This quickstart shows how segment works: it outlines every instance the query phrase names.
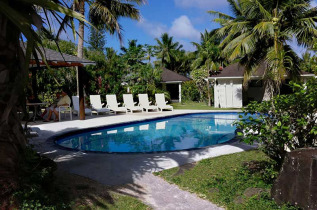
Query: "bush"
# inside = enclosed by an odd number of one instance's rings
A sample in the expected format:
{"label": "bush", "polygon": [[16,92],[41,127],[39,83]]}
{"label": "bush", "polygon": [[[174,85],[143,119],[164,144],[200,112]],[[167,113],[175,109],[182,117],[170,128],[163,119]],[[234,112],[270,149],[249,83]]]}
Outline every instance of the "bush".
{"label": "bush", "polygon": [[182,100],[187,101],[199,101],[200,99],[200,94],[195,82],[196,81],[190,80],[192,81],[187,81],[183,83],[182,88]]}
{"label": "bush", "polygon": [[317,140],[317,80],[312,78],[306,85],[302,85],[294,83],[289,84],[295,93],[288,95],[280,95],[275,97],[270,101],[260,102],[262,103],[254,102],[250,103],[243,111],[245,116],[252,113],[253,115],[236,122],[239,135],[244,135],[243,141],[250,144],[256,142],[260,142],[260,148],[271,158],[277,162],[280,167],[287,152],[299,148],[316,146]]}

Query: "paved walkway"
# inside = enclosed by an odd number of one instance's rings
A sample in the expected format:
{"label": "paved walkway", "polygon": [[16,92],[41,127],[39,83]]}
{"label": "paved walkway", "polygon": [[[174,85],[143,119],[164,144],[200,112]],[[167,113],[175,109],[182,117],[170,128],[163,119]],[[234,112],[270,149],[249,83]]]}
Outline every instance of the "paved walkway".
{"label": "paved walkway", "polygon": [[56,123],[43,123],[31,125],[32,129],[38,132],[39,136],[30,140],[31,144],[35,145],[35,149],[56,161],[60,169],[72,173],[87,177],[109,186],[123,186],[120,190],[124,193],[138,197],[146,203],[156,209],[220,209],[219,207],[188,192],[179,189],[176,185],[172,185],[160,178],[152,175],[153,172],[171,168],[189,163],[195,162],[207,158],[244,151],[252,148],[251,146],[235,142],[228,144],[217,145],[202,149],[187,151],[146,154],[109,154],[89,153],[69,151],[59,148],[51,141],[47,140],[49,137],[74,130],[120,123],[125,122],[136,121],[179,114],[201,112],[203,111],[183,110],[176,110],[173,112],[128,114],[130,115],[101,116],[83,121],[75,120]]}

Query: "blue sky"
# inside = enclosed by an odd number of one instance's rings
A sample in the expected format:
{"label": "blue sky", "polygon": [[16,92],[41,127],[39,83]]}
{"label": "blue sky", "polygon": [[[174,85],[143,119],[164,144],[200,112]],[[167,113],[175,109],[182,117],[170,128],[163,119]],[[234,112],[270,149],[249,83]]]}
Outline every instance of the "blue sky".
{"label": "blue sky", "polygon": [[[139,7],[141,14],[141,19],[139,22],[127,19],[121,19],[120,22],[124,30],[124,45],[127,45],[129,39],[137,39],[139,44],[156,44],[155,38],[159,38],[162,33],[166,32],[176,40],[182,44],[184,49],[191,51],[195,49],[190,42],[199,42],[200,37],[200,33],[207,29],[208,31],[219,26],[212,22],[212,16],[206,12],[209,10],[215,10],[229,13],[228,4],[226,0],[148,0],[148,3]],[[118,50],[120,49],[120,43],[116,37],[107,35],[107,46],[110,46]]]}
{"label": "blue sky", "polygon": [[[213,16],[206,12],[210,10],[214,10],[230,14],[230,10],[226,0],[148,0],[147,5],[137,6],[141,14],[141,20],[137,21],[123,18],[119,21],[123,28],[123,37],[124,35],[123,45],[127,47],[128,40],[137,39],[139,44],[148,44],[155,45],[156,43],[155,38],[159,38],[162,33],[167,32],[169,35],[174,37],[174,40],[180,42],[185,50],[192,51],[195,49],[191,43],[192,42],[199,42],[200,38],[200,33],[206,29],[209,31],[220,26],[212,22]],[[112,47],[118,51],[120,51],[120,43],[117,37],[107,34],[106,37],[107,40],[106,47]],[[296,46],[296,44],[292,44],[297,53],[302,54],[305,50]],[[89,29],[87,27],[85,33],[85,40],[88,40]],[[71,36],[64,34],[63,39],[72,38]],[[317,0],[312,1],[312,6],[317,6]]]}

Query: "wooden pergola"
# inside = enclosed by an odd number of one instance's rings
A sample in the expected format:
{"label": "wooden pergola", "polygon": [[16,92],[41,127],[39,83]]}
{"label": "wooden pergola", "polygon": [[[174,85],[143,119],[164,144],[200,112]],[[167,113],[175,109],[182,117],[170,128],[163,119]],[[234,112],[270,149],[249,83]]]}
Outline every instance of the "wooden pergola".
{"label": "wooden pergola", "polygon": [[34,84],[36,84],[36,74],[37,70],[42,69],[47,69],[47,66],[48,65],[51,68],[72,67],[76,67],[77,69],[77,86],[79,95],[80,109],[80,120],[85,120],[85,106],[84,102],[83,79],[83,71],[85,66],[91,65],[95,65],[95,62],[85,59],[80,58],[75,56],[64,53],[58,52],[47,48],[43,48],[42,51],[44,53],[46,60],[47,64],[46,65],[41,56],[40,53],[37,53],[38,61],[33,57],[31,58],[29,66],[30,71],[32,71],[32,81],[32,85],[36,92],[37,92],[37,87],[33,85]]}

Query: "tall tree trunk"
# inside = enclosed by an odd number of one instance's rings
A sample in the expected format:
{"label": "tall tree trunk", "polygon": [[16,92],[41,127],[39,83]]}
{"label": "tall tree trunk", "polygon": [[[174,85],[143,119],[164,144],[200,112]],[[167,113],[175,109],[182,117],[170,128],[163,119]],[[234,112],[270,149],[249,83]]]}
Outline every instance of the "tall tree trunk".
{"label": "tall tree trunk", "polygon": [[274,81],[272,81],[268,79],[265,81],[264,82],[264,93],[262,101],[268,101],[272,99],[274,95]]}
{"label": "tall tree trunk", "polygon": [[[85,110],[84,99],[83,90],[82,77],[83,69],[80,68],[82,67],[77,67],[77,93],[79,97],[80,109],[80,120],[85,120]],[[79,24],[78,35],[79,33],[78,42],[78,50],[77,55],[79,58],[83,58],[83,52],[84,34],[84,22],[80,22]],[[79,3],[79,13],[83,15],[85,15],[85,2],[84,0],[80,0]]]}
{"label": "tall tree trunk", "polygon": [[[83,58],[83,51],[84,35],[84,22],[79,22],[78,37],[79,35],[78,40],[78,44],[77,55],[79,58]],[[83,0],[79,0],[79,13],[83,15],[85,15],[85,1]]]}
{"label": "tall tree trunk", "polygon": [[26,139],[23,133],[23,130],[17,112],[17,107],[23,94],[26,77],[26,73],[23,67],[24,63],[24,54],[21,49],[19,39],[19,30],[7,19],[4,16],[0,15],[0,205],[6,199],[17,186],[18,165],[22,157],[23,151],[26,146]]}

